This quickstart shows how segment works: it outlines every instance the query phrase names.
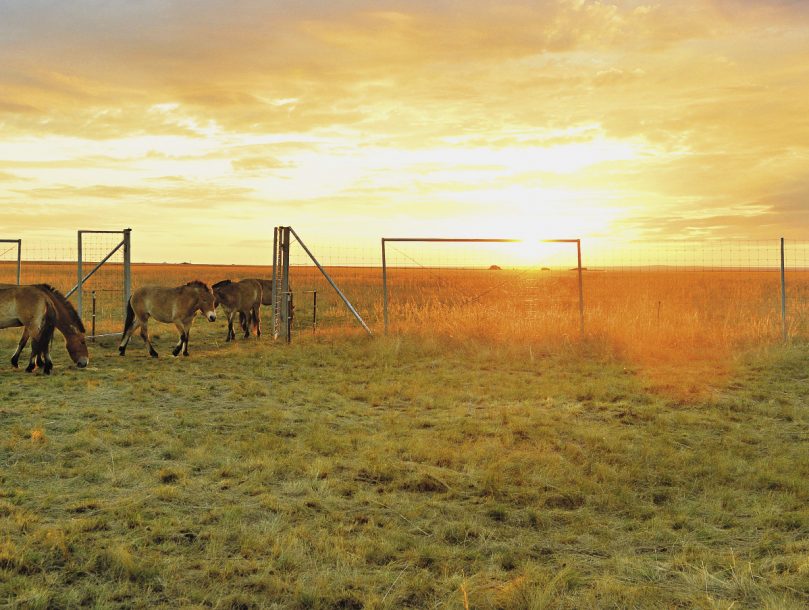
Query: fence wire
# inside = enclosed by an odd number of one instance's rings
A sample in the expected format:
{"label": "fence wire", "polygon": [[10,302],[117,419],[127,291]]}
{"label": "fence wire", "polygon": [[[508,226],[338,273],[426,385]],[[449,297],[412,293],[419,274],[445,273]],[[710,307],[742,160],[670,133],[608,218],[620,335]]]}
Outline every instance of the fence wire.
{"label": "fence wire", "polygon": [[[305,243],[317,260],[370,327],[381,327],[383,317],[380,254],[377,250]],[[362,329],[326,278],[314,264],[301,245],[293,236],[290,249],[290,288],[294,296],[293,332],[314,332],[317,328],[326,329],[337,327]],[[306,240],[306,236],[301,234],[301,239]]]}
{"label": "fence wire", "polygon": [[17,284],[18,247],[20,247],[15,238],[6,237],[0,236],[0,284]]}
{"label": "fence wire", "polygon": [[418,330],[463,336],[466,327],[471,334],[487,336],[505,336],[533,331],[576,336],[580,330],[578,266],[576,243],[518,242],[461,242],[385,241],[389,331],[396,332]]}
{"label": "fence wire", "polygon": [[[780,239],[754,241],[731,241],[610,243],[599,239],[582,241],[583,290],[586,335],[628,341],[657,343],[768,342],[779,340],[785,326],[789,338],[809,338],[809,241],[787,240],[784,244],[785,299],[782,303]],[[576,244],[507,243],[503,244],[470,244],[386,242],[390,330],[515,339],[541,337],[578,336],[579,327]],[[372,329],[381,333],[384,319],[381,253],[379,248],[357,248],[306,241],[308,247]],[[333,329],[361,329],[331,286],[293,237],[290,255],[290,283],[295,305],[293,332]],[[132,264],[132,289],[147,284],[176,286],[198,278],[210,285],[222,279],[272,278],[272,241],[268,238],[264,265],[175,265],[139,263]],[[76,241],[38,242],[22,238],[22,284],[48,283],[66,293],[77,283]],[[92,315],[92,291],[96,291],[96,332],[119,332],[123,317],[122,251],[117,252],[85,285],[82,316],[89,331]],[[85,234],[82,263],[85,275],[121,240],[121,234]],[[16,282],[16,243],[0,243],[0,283]],[[265,307],[263,319],[268,324],[270,307]]]}

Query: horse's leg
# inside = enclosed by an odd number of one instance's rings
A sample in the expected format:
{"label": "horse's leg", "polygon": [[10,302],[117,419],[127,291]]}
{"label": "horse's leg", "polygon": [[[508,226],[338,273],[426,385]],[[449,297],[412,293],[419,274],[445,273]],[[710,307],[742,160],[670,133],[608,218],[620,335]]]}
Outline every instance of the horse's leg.
{"label": "horse's leg", "polygon": [[119,354],[124,357],[126,349],[131,338],[135,331],[141,324],[140,320],[137,318],[135,318],[132,323],[127,326],[124,330],[123,334],[122,339],[119,345]]}
{"label": "horse's leg", "polygon": [[184,332],[185,340],[183,352],[183,356],[189,356],[188,347],[189,338],[190,334],[191,321],[185,322],[185,328]]}
{"label": "horse's leg", "polygon": [[36,356],[37,354],[32,350],[28,365],[27,366],[25,370],[26,372],[30,373],[34,371],[36,367]]}
{"label": "horse's leg", "polygon": [[42,366],[43,362],[41,355],[42,349],[42,343],[44,332],[44,328],[26,327],[26,331],[28,332],[31,342],[31,352],[28,365],[25,370],[30,373],[34,371],[37,365]]}
{"label": "horse's leg", "polygon": [[42,346],[37,356],[37,365],[42,367],[44,374],[50,375],[53,368],[53,363],[49,353],[50,347],[50,340],[42,340]]}
{"label": "horse's leg", "polygon": [[261,337],[260,309],[260,301],[253,306],[251,312],[253,317],[253,321],[256,332],[257,339]]}
{"label": "horse's leg", "polygon": [[142,338],[148,347],[149,355],[154,358],[158,358],[158,352],[154,348],[151,342],[148,331],[148,321],[142,321],[140,325],[141,330],[140,334]]}
{"label": "horse's leg", "polygon": [[181,321],[175,321],[175,324],[180,334],[178,343],[172,351],[172,355],[176,357],[180,354],[186,342],[186,333],[185,328]]}
{"label": "horse's leg", "polygon": [[29,333],[27,328],[24,328],[23,333],[20,339],[18,346],[11,359],[11,363],[14,368],[18,368],[19,359],[22,351],[25,347],[28,341],[29,337]]}
{"label": "horse's leg", "polygon": [[251,317],[250,310],[247,312],[240,312],[240,321],[242,324],[242,329],[244,333],[244,339],[250,339]]}
{"label": "horse's leg", "polygon": [[226,342],[228,342],[235,339],[235,333],[233,329],[233,320],[235,309],[227,313],[228,321],[228,329],[227,333]]}
{"label": "horse's leg", "polygon": [[124,357],[126,349],[135,331],[140,325],[140,321],[136,319],[134,323],[126,330],[124,332],[121,343],[119,345],[119,354]]}

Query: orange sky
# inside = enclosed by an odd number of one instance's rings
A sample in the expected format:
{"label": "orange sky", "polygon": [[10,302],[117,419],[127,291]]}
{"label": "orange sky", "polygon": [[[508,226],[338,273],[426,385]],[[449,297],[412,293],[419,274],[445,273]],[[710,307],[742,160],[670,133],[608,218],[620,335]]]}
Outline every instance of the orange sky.
{"label": "orange sky", "polygon": [[73,240],[76,228],[134,228],[136,260],[250,263],[254,246],[271,237],[274,224],[292,224],[306,240],[376,246],[380,236],[419,235],[524,237],[739,238],[809,238],[809,2],[784,0],[586,1],[483,2],[473,1],[231,2],[145,0],[137,2],[9,0],[0,6],[0,238]]}

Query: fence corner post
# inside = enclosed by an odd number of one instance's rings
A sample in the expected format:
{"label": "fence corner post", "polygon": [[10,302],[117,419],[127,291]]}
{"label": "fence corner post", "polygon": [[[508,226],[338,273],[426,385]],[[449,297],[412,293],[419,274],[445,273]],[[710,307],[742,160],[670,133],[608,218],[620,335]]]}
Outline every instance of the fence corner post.
{"label": "fence corner post", "polygon": [[788,340],[788,329],[787,318],[785,268],[785,241],[784,237],[780,237],[780,268],[781,290],[781,307],[782,329],[782,337],[785,344]]}

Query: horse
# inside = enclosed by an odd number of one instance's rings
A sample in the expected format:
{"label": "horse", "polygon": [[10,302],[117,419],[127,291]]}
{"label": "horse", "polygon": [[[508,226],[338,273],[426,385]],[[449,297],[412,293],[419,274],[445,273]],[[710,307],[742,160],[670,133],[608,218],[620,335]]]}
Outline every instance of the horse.
{"label": "horse", "polygon": [[78,314],[72,305],[58,290],[47,284],[24,286],[1,284],[0,289],[0,328],[24,327],[23,333],[10,363],[17,369],[21,353],[30,338],[32,342],[32,351],[26,371],[31,372],[39,365],[45,374],[50,374],[53,367],[53,363],[50,356],[50,343],[56,327],[65,337],[66,348],[71,358],[78,368],[85,368],[89,362],[89,355],[85,338],[85,328]]}
{"label": "horse", "polygon": [[128,302],[122,340],[119,346],[119,355],[124,356],[129,341],[136,328],[140,327],[140,334],[147,346],[151,357],[158,358],[158,353],[154,348],[149,337],[147,324],[150,317],[162,323],[174,323],[180,333],[179,341],[171,353],[176,357],[182,350],[183,356],[188,356],[188,343],[191,324],[198,311],[211,322],[216,321],[214,293],[206,284],[198,280],[173,288],[154,286],[147,286],[140,288],[133,293]]}
{"label": "horse", "polygon": [[[249,278],[250,281],[258,282],[261,286],[262,290],[262,294],[261,305],[273,307],[274,306],[272,298],[273,280],[269,279]],[[294,315],[294,305],[292,305],[289,314],[291,319]],[[240,320],[244,328],[245,322],[243,315],[240,315]],[[243,279],[242,282],[247,281],[249,279]],[[279,289],[280,291],[280,284]]]}
{"label": "horse", "polygon": [[261,337],[260,314],[260,308],[263,301],[263,293],[261,284],[258,280],[248,279],[234,282],[228,279],[216,283],[212,286],[217,305],[221,305],[228,318],[228,328],[226,342],[235,339],[235,333],[233,329],[233,318],[238,312],[245,339],[250,338],[250,325],[255,328],[257,337]]}
{"label": "horse", "polygon": [[272,280],[253,278],[247,278],[240,281],[250,281],[257,282],[260,284],[262,291],[261,305],[268,306],[272,306],[272,294],[273,282]]}

